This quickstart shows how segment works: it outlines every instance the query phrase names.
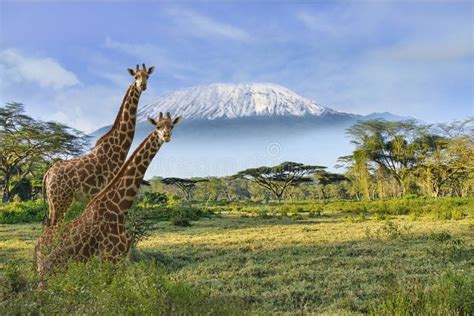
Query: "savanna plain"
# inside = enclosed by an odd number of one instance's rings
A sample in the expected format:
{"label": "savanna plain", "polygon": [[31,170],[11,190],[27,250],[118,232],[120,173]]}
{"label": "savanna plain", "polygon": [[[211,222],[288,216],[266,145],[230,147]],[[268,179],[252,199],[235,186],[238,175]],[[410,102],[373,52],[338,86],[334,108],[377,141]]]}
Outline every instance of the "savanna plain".
{"label": "savanna plain", "polygon": [[470,198],[419,199],[364,202],[342,202],[298,201],[251,206],[227,203],[223,205],[200,205],[206,211],[192,212],[198,208],[189,207],[179,220],[162,218],[162,211],[148,210],[137,227],[146,227],[146,231],[137,232],[139,240],[127,259],[118,265],[106,264],[95,261],[71,264],[67,271],[52,278],[46,291],[38,291],[33,266],[32,250],[42,230],[41,223],[5,224],[0,226],[0,251],[2,314],[275,314],[395,314],[468,315],[474,313],[474,200]]}

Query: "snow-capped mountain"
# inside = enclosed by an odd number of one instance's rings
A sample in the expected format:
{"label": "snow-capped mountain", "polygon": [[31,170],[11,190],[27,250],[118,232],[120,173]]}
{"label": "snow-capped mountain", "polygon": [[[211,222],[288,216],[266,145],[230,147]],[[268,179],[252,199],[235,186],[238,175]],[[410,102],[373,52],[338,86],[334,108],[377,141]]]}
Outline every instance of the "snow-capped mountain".
{"label": "snow-capped mountain", "polygon": [[255,116],[323,116],[327,114],[337,114],[338,112],[323,106],[308,98],[303,97],[280,85],[268,83],[244,83],[242,84],[215,84],[193,87],[176,91],[160,97],[156,102],[146,105],[139,110],[138,117],[139,121],[143,121],[149,116],[154,117],[160,112],[168,112],[181,115],[187,119],[206,119],[210,120],[224,118],[230,119]]}
{"label": "snow-capped mountain", "polygon": [[[352,153],[350,139],[346,138],[345,130],[357,121],[378,118],[393,120],[404,119],[389,113],[376,113],[366,116],[339,112],[323,106],[308,98],[303,97],[284,87],[274,84],[260,83],[250,84],[214,84],[183,89],[164,95],[153,103],[144,106],[139,104],[138,121],[136,128],[133,147],[137,145],[155,128],[145,120],[148,116],[155,117],[161,112],[170,112],[173,116],[180,115],[186,119],[173,130],[172,142],[163,146],[147,172],[147,178],[156,175],[185,177],[219,175],[230,175],[246,168],[268,165],[275,165],[284,161],[293,161],[331,167],[336,163],[338,157]],[[92,133],[92,142],[110,129],[110,124]]]}

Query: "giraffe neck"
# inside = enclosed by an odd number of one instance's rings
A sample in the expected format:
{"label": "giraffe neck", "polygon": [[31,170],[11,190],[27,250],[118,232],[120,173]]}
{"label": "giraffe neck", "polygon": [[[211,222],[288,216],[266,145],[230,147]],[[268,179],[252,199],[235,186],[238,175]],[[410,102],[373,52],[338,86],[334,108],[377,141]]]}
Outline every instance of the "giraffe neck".
{"label": "giraffe neck", "polygon": [[133,202],[143,179],[146,171],[154,157],[161,147],[163,143],[160,138],[158,130],[156,128],[137,148],[123,166],[118,173],[106,188],[101,193],[97,198],[103,198],[107,199],[108,197],[118,195],[118,199],[116,200],[116,204],[118,207],[118,213],[126,215]]}
{"label": "giraffe neck", "polygon": [[[96,147],[100,148],[107,144],[116,147],[120,147],[125,154],[126,155],[132,143],[135,131],[136,121],[136,116],[138,104],[141,95],[141,91],[137,89],[135,83],[132,83],[127,90],[118,113],[111,129],[96,142]],[[119,143],[115,141],[118,137]]]}

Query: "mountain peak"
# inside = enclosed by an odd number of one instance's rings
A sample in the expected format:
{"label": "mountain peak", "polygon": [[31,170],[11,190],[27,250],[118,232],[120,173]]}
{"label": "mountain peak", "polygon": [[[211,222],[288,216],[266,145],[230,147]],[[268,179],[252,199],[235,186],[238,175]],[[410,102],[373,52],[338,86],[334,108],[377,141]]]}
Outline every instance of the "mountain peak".
{"label": "mountain peak", "polygon": [[141,108],[138,114],[138,119],[143,122],[148,116],[155,117],[160,112],[170,112],[176,115],[181,115],[188,119],[203,119],[232,118],[255,116],[321,116],[327,114],[335,114],[339,112],[323,106],[308,98],[303,97],[285,87],[271,83],[246,83],[234,84],[217,83],[204,86],[199,86],[178,90],[162,96],[155,102]]}

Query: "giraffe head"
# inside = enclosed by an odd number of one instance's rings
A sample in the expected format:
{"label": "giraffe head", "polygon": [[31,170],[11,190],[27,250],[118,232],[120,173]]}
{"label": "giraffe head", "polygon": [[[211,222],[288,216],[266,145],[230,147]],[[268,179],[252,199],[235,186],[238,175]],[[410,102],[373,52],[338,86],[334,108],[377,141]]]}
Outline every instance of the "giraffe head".
{"label": "giraffe head", "polygon": [[145,91],[147,87],[147,83],[148,77],[152,74],[154,70],[153,66],[148,69],[146,68],[145,64],[142,64],[143,68],[144,69],[140,69],[138,63],[136,66],[136,70],[130,69],[129,67],[128,71],[130,75],[134,76],[134,83],[139,91]]}
{"label": "giraffe head", "polygon": [[158,120],[155,120],[149,117],[148,120],[151,124],[155,125],[155,126],[159,133],[161,141],[165,142],[169,142],[171,138],[171,134],[174,127],[177,124],[182,120],[182,116],[175,117],[177,118],[172,119],[171,115],[168,111],[166,117],[164,116],[162,112],[160,112]]}

